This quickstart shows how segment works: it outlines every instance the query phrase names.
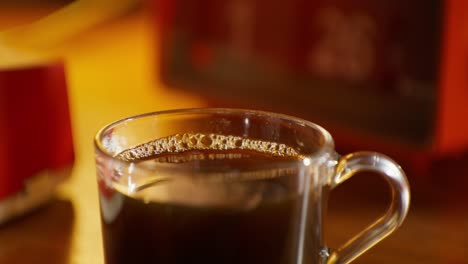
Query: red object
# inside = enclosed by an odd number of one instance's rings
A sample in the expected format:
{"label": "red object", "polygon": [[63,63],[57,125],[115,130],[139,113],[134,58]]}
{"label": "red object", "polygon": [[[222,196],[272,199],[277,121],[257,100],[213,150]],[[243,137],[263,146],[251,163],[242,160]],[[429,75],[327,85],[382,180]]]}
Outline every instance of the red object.
{"label": "red object", "polygon": [[466,13],[468,9],[468,1],[448,0],[445,5],[445,15],[443,39],[441,40],[442,50],[440,73],[439,81],[438,98],[436,134],[434,150],[438,153],[467,151],[468,145],[468,122],[465,121],[468,114],[468,17]]}
{"label": "red object", "polygon": [[24,182],[29,178],[44,170],[58,170],[71,165],[74,159],[73,144],[65,74],[63,62],[47,64],[20,68],[0,70],[0,200],[22,190]]}

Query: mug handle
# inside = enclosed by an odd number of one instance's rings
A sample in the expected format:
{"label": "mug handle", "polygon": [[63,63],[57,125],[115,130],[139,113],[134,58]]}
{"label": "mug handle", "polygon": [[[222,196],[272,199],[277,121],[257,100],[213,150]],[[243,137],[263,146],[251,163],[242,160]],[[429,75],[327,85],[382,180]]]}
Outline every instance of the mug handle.
{"label": "mug handle", "polygon": [[410,199],[409,184],[404,172],[398,164],[388,157],[382,154],[373,152],[358,152],[349,154],[340,158],[336,166],[336,171],[331,180],[331,189],[341,184],[358,172],[367,171],[376,172],[382,175],[387,181],[391,188],[392,197],[390,205],[386,213],[363,231],[352,238],[342,246],[336,250],[332,251],[326,263],[329,264],[340,264],[349,263],[380,241],[397,229],[401,225],[405,218],[409,209]]}

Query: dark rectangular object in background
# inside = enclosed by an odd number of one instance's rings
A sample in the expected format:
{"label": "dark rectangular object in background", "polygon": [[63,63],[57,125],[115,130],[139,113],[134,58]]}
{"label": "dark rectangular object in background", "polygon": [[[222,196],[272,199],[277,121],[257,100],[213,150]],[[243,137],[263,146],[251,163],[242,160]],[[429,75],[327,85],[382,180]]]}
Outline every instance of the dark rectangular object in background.
{"label": "dark rectangular object in background", "polygon": [[256,108],[282,112],[299,116],[322,124],[332,131],[339,143],[351,149],[369,148],[384,151],[414,161],[466,150],[468,143],[468,124],[462,120],[468,112],[467,62],[468,36],[463,28],[468,26],[463,10],[468,10],[468,3],[453,0],[447,1],[436,0],[396,1],[295,0],[286,2],[278,0],[162,0],[156,7],[159,13],[158,23],[161,43],[160,60],[163,80],[173,86],[205,95],[216,105]]}

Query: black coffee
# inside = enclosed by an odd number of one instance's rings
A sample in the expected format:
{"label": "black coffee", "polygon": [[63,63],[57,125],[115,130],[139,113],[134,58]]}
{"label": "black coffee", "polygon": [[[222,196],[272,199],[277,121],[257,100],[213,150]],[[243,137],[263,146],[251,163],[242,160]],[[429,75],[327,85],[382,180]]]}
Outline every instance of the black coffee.
{"label": "black coffee", "polygon": [[[298,174],[295,169],[273,168],[272,164],[296,160],[300,158],[298,153],[289,147],[278,144],[251,140],[248,144],[236,137],[213,135],[203,141],[199,136],[187,135],[177,135],[147,143],[125,151],[119,154],[119,158],[147,164],[175,163],[196,168],[206,168],[201,175],[194,176],[195,180],[190,177],[177,176],[181,179],[170,179],[139,186],[131,194],[119,187],[115,189],[123,191],[114,193],[111,202],[102,202],[101,206],[116,211],[111,217],[106,216],[103,222],[103,232],[106,264],[129,263],[152,263],[169,264],[214,263],[258,264],[291,263],[297,254],[298,230],[302,197],[298,191],[297,177],[286,177]],[[219,174],[220,168],[232,174]],[[253,166],[260,169],[252,172]]]}

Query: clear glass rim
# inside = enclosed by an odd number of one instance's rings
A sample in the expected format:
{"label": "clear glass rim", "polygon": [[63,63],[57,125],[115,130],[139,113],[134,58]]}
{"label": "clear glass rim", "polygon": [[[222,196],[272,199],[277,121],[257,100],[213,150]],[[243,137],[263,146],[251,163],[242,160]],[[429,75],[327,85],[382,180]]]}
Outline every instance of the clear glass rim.
{"label": "clear glass rim", "polygon": [[[94,138],[94,145],[96,150],[102,155],[117,162],[125,164],[133,164],[135,162],[118,159],[113,155],[109,153],[102,143],[102,138],[107,131],[127,122],[134,120],[152,116],[156,117],[160,116],[164,116],[184,114],[246,114],[266,117],[289,122],[296,124],[301,124],[308,128],[318,131],[324,140],[324,144],[315,152],[304,156],[304,159],[308,159],[307,163],[325,157],[333,153],[334,149],[334,142],[330,133],[322,127],[310,121],[300,118],[288,115],[265,111],[236,108],[184,108],[180,109],[166,110],[145,113],[124,118],[111,123],[99,129]],[[291,163],[296,163],[298,162],[291,161]]]}

